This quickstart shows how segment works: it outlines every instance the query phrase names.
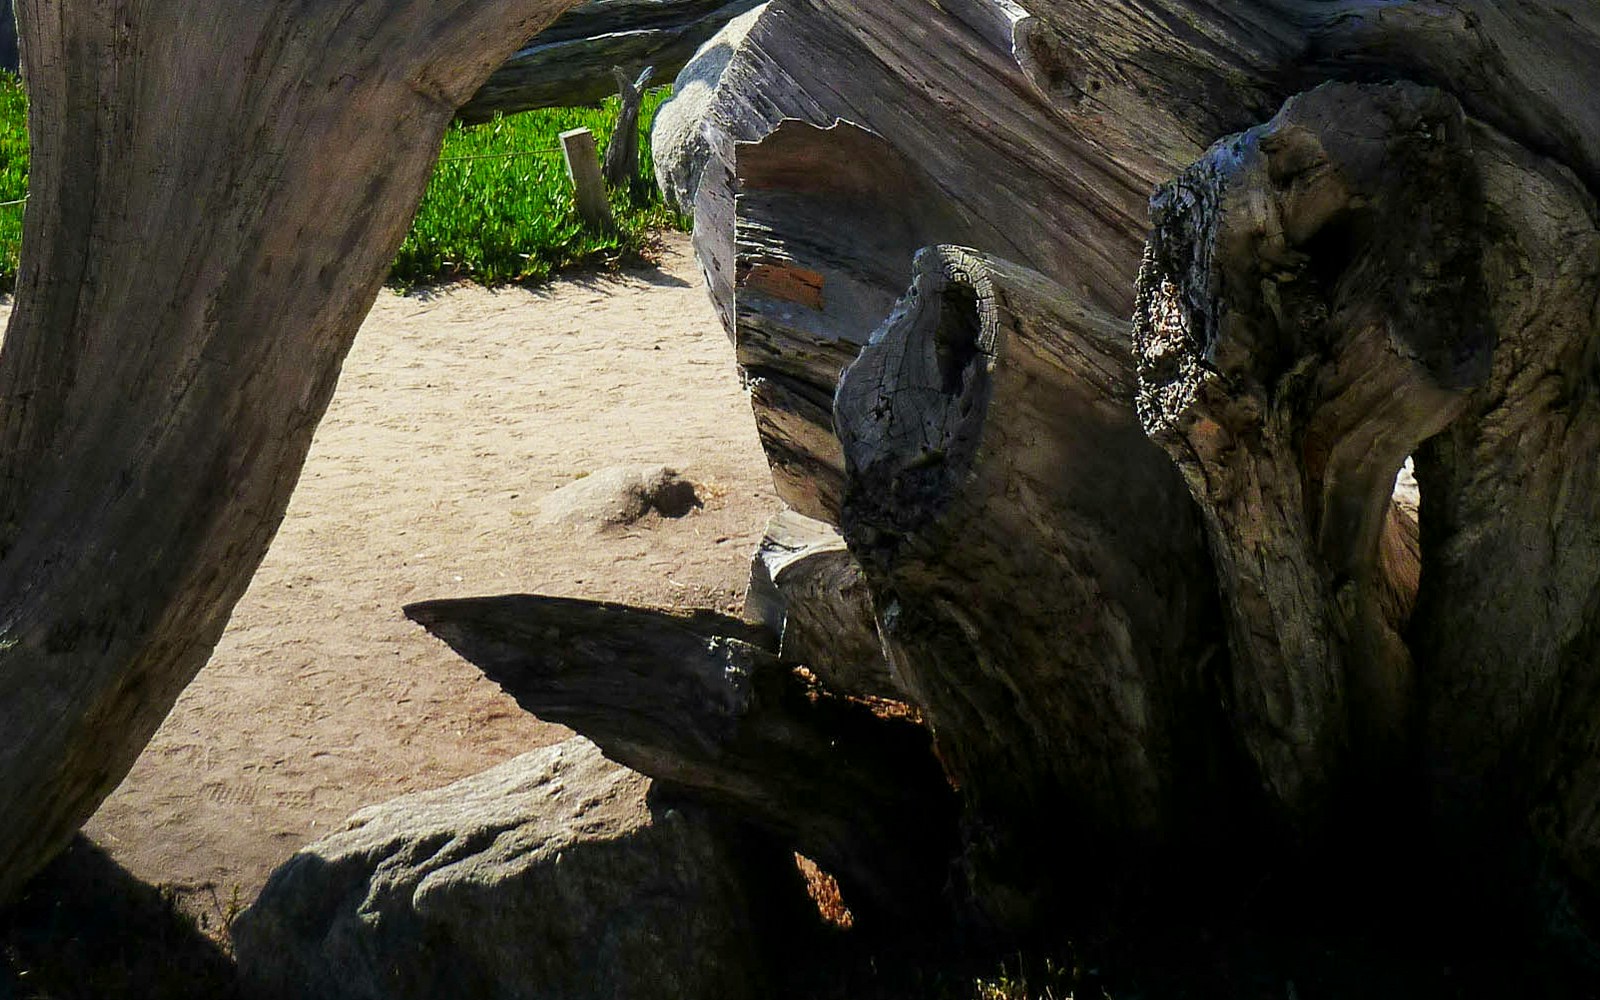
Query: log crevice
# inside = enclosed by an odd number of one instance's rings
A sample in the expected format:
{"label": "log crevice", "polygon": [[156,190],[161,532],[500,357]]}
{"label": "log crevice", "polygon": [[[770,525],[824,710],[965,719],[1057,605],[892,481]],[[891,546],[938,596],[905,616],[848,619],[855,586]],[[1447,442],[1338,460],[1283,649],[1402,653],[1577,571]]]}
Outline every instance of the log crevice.
{"label": "log crevice", "polygon": [[1421,87],[1329,84],[1293,99],[1267,124],[1221,142],[1151,202],[1155,226],[1141,275],[1135,339],[1140,358],[1140,416],[1149,434],[1173,456],[1205,514],[1227,604],[1234,663],[1234,711],[1266,785],[1290,814],[1319,827],[1348,787],[1382,785],[1381,773],[1402,771],[1410,749],[1416,668],[1400,633],[1415,573],[1404,540],[1412,529],[1392,502],[1396,475],[1407,458],[1466,408],[1469,393],[1486,379],[1494,342],[1483,274],[1484,216],[1467,121],[1453,98]]}

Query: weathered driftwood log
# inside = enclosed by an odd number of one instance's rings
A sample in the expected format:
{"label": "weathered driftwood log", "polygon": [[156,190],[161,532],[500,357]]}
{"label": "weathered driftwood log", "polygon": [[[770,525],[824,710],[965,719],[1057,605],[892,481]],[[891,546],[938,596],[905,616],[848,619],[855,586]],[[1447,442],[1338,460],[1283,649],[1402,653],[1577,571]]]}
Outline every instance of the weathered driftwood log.
{"label": "weathered driftwood log", "polygon": [[[1435,804],[1434,839],[1479,864],[1517,864],[1509,895],[1578,907],[1570,896],[1600,889],[1600,678],[1593,597],[1600,589],[1599,381],[1591,361],[1600,332],[1600,212],[1577,175],[1464,115],[1454,97],[1412,85],[1327,86],[1292,100],[1271,123],[1223,142],[1157,200],[1157,227],[1140,293],[1141,404],[1148,427],[1175,455],[1207,515],[1230,615],[1237,724],[1275,793],[1302,807],[1340,780],[1370,796],[1380,773],[1398,775]],[[1407,628],[1417,567],[1408,555],[1383,551],[1393,472],[1413,450],[1422,487],[1420,596]]]}
{"label": "weathered driftwood log", "polygon": [[906,700],[907,694],[891,673],[880,642],[871,594],[861,568],[834,527],[792,511],[784,511],[772,519],[754,559],[744,616],[763,625],[777,639],[780,661],[809,669],[827,690],[849,696]]}
{"label": "weathered driftwood log", "polygon": [[[1055,103],[1053,28],[1007,4],[964,2],[934,16],[921,4],[895,0],[867,6],[828,2],[779,4],[758,21],[725,74],[712,116],[721,139],[696,196],[696,246],[716,300],[752,378],[753,404],[781,497],[804,514],[836,522],[843,467],[830,430],[830,405],[840,371],[906,286],[915,249],[940,242],[978,247],[1036,269],[1071,289],[1082,301],[1120,315],[1130,311],[1148,191],[1203,149],[1204,121],[1180,122],[1198,112],[1186,97],[1182,109],[1147,108],[1138,125],[1139,143],[1110,144],[1129,127],[1105,111],[1074,119]],[[834,78],[832,64],[857,67],[848,77]]]}
{"label": "weathered driftwood log", "polygon": [[[1146,196],[1192,163],[1213,140],[1269,119],[1287,97],[1327,79],[1409,78],[1453,92],[1472,114],[1572,168],[1592,184],[1600,177],[1600,113],[1588,101],[1562,100],[1571,82],[1595,79],[1600,52],[1600,16],[1591,5],[1569,2],[1543,7],[1477,0],[1441,4],[1237,3],[1221,7],[1189,0],[1095,3],[1085,0],[959,0],[933,10],[917,0],[859,4],[841,0],[784,0],[769,9],[733,56],[706,117],[718,142],[696,200],[696,247],[729,334],[757,328],[780,356],[813,357],[816,342],[844,344],[874,324],[866,315],[806,324],[805,303],[738,288],[750,305],[735,312],[736,283],[755,260],[782,252],[785,267],[824,274],[839,260],[862,282],[885,276],[875,287],[877,301],[892,300],[903,287],[905,257],[867,260],[849,241],[859,201],[830,200],[826,175],[805,179],[815,199],[791,209],[740,203],[740,224],[758,226],[763,236],[746,247],[735,232],[734,198],[741,193],[734,144],[762,141],[784,117],[826,128],[840,118],[878,135],[893,152],[885,162],[911,165],[921,187],[938,193],[931,206],[910,203],[895,190],[885,190],[879,204],[915,217],[934,207],[957,220],[927,239],[971,246],[1029,266],[1073,290],[1083,302],[1127,316],[1146,229]],[[756,411],[772,451],[780,493],[798,510],[827,520],[835,508],[839,463],[819,401],[831,398],[837,373],[795,373],[757,383]],[[817,171],[843,175],[856,168],[840,154],[831,165],[819,150]],[[835,289],[825,283],[810,299],[827,304]],[[760,147],[745,146],[736,155],[754,158]]]}
{"label": "weathered driftwood log", "polygon": [[611,70],[616,66],[655,66],[664,79],[677,74],[701,45],[729,21],[759,4],[758,0],[591,0],[573,9],[529,41],[490,77],[459,112],[460,119],[471,124],[486,121],[498,113],[513,113],[537,108],[594,104],[617,92]]}
{"label": "weathered driftwood log", "polygon": [[[1600,332],[1600,231],[1594,199],[1575,174],[1462,114],[1454,98],[1413,86],[1327,87],[1293,100],[1272,123],[1225,143],[1163,195],[1141,302],[1147,423],[1178,457],[1206,511],[1230,609],[1240,727],[1274,789],[1291,801],[1354,764],[1359,788],[1371,793],[1375,771],[1399,772],[1434,803],[1433,836],[1451,858],[1513,871],[1493,890],[1572,922],[1600,880],[1600,754],[1596,754],[1600,691],[1593,594],[1600,591],[1600,465],[1594,457],[1600,434],[1593,355]],[[1409,630],[1384,611],[1399,561],[1378,559],[1376,542],[1389,506],[1386,479],[1412,449],[1422,487],[1420,596]]]}
{"label": "weathered driftwood log", "polygon": [[630,190],[639,178],[639,134],[638,121],[645,90],[654,76],[655,68],[648,66],[641,71],[636,79],[632,79],[618,67],[614,68],[613,75],[619,89],[620,103],[615,130],[604,159],[603,176],[608,186],[615,189],[627,186]]}
{"label": "weathered driftwood log", "polygon": [[0,814],[0,900],[61,847],[124,775],[215,644],[279,523],[346,351],[410,223],[453,111],[510,51],[569,5],[565,0],[372,0],[334,5],[24,0],[19,7],[32,145],[23,260],[0,366]]}
{"label": "weathered driftwood log", "polygon": [[[759,143],[737,147],[736,355],[748,378],[758,426],[781,496],[800,513],[837,524],[844,462],[831,427],[832,394],[840,373],[852,362],[910,280],[912,256],[923,246],[943,242],[962,230],[940,194],[881,137],[841,121],[824,128],[793,120],[781,123]],[[768,221],[787,227],[781,235]]]}
{"label": "weathered driftwood log", "polygon": [[1455,419],[1486,375],[1493,336],[1480,269],[1483,218],[1464,117],[1457,101],[1435,90],[1411,86],[1328,85],[1291,100],[1271,122],[1220,143],[1154,201],[1155,229],[1141,280],[1137,330],[1141,416],[1151,436],[1172,454],[1205,514],[1228,613],[1235,723],[1272,793],[1290,809],[1325,822],[1340,790],[1355,782],[1369,793],[1383,775],[1403,775],[1414,701],[1414,664],[1386,598],[1395,591],[1394,574],[1415,582],[1416,566],[1391,567],[1380,555],[1397,474],[1409,454]]}
{"label": "weathered driftwood log", "polygon": [[500,684],[530,713],[573,727],[621,763],[767,828],[839,878],[852,907],[902,920],[935,918],[956,846],[953,800],[923,727],[903,711],[826,694],[762,646],[771,640],[763,628],[711,612],[665,612],[531,595],[412,604],[405,612]]}
{"label": "weathered driftwood log", "polygon": [[1005,924],[1027,925],[1034,893],[1061,885],[1051,876],[1066,869],[1079,877],[1106,864],[1108,850],[1148,851],[1195,827],[1198,805],[1219,809],[1226,794],[1210,780],[1218,733],[1212,676],[1226,661],[1214,611],[1214,584],[1197,511],[1171,461],[1145,437],[1134,411],[1134,371],[1127,323],[1078,304],[1070,292],[1034,271],[955,247],[920,253],[910,293],[843,379],[836,416],[850,475],[843,530],[872,582],[893,670],[928,715],[944,762],[963,795],[978,900]]}
{"label": "weathered driftwood log", "polygon": [[[1485,378],[1458,419],[1418,451],[1417,468],[1422,494],[1422,585],[1409,638],[1417,661],[1425,757],[1441,830],[1483,834],[1476,863],[1502,863],[1507,832],[1519,843],[1530,828],[1538,844],[1519,877],[1554,876],[1558,903],[1579,909],[1600,890],[1600,488],[1600,308],[1600,217],[1593,181],[1477,122],[1469,122],[1484,240],[1477,269],[1494,351]],[[1583,889],[1575,898],[1561,878],[1571,875]],[[1600,929],[1592,909],[1586,918],[1591,934]]]}
{"label": "weathered driftwood log", "polygon": [[[1481,840],[1479,883],[1545,890],[1580,916],[1600,877],[1600,789],[1595,424],[1595,193],[1600,177],[1600,9],[1590,2],[1211,0],[773,0],[718,87],[720,138],[696,198],[708,273],[766,388],[758,401],[796,506],[829,516],[838,505],[842,453],[828,435],[829,368],[911,276],[906,241],[955,240],[1037,271],[1008,310],[1076,331],[1060,342],[1021,322],[1005,343],[1055,347],[960,364],[920,363],[930,413],[947,414],[969,378],[1023,404],[1008,455],[1008,415],[976,410],[906,438],[981,427],[980,446],[910,460],[893,441],[857,466],[929,485],[929,519],[881,528],[859,536],[885,628],[916,675],[963,793],[978,885],[1007,883],[991,851],[1051,828],[1017,806],[1070,804],[1087,836],[1131,829],[1129,851],[1185,812],[1171,769],[1210,761],[1214,745],[1183,723],[1199,661],[1183,624],[1214,582],[1210,569],[1148,586],[1186,588],[1178,622],[1131,584],[1176,542],[1173,519],[1122,517],[1063,536],[1033,526],[1077,523],[1104,498],[1061,470],[1094,460],[1088,439],[1125,440],[1124,411],[1092,405],[1111,376],[1074,368],[1071,353],[1102,358],[1084,314],[1129,315],[1146,234],[1145,195],[1191,165],[1218,137],[1251,128],[1323,81],[1409,80],[1458,101],[1462,119],[1422,112],[1409,138],[1389,110],[1324,145],[1313,123],[1288,134],[1264,176],[1236,179],[1272,203],[1250,208],[1319,233],[1279,290],[1275,236],[1248,246],[1197,244],[1224,272],[1269,280],[1187,310],[1254,323],[1229,329],[1268,352],[1237,371],[1268,375],[1299,351],[1303,409],[1280,414],[1242,378],[1238,400],[1204,398],[1249,438],[1232,456],[1198,447],[1184,463],[1238,485],[1293,480],[1318,505],[1260,535],[1280,575],[1262,576],[1264,615],[1249,619],[1248,506],[1197,490],[1216,509],[1199,517],[1218,559],[1243,703],[1231,707],[1255,762],[1188,785],[1202,797],[1258,772],[1281,809],[1300,819],[1404,740],[1409,774],[1437,808],[1432,847]],[[208,651],[276,525],[344,351],[404,230],[447,118],[562,3],[374,0],[336,5],[29,0],[19,6],[35,143],[23,269],[0,376],[0,897],[53,850],[116,781]],[[1420,590],[1408,624],[1405,562],[1379,562],[1366,538],[1405,527],[1382,513],[1382,479],[1435,392],[1451,412],[1415,452],[1422,489]],[[1392,333],[1393,321],[1438,325],[1418,304],[1458,315],[1457,287],[1489,324],[1457,326],[1441,344]],[[891,190],[844,157],[809,155],[820,176],[785,176],[773,154],[807,149],[870,153],[898,181]],[[1380,331],[1396,349],[1364,384],[1340,360]],[[1350,226],[1317,222],[1346,179],[1385,213],[1349,201]],[[1014,566],[1028,582],[1011,636],[994,597]],[[1071,390],[1034,399],[1011,365],[1067,380]],[[1367,307],[1349,280],[1382,265],[1422,294],[1376,281]],[[897,211],[938,225],[861,233],[858,217],[894,220]],[[1000,539],[973,506],[978,497],[1026,534]],[[1439,171],[1437,186],[1391,180],[1404,163]],[[971,670],[973,705],[933,663]],[[1297,174],[1300,153],[1321,146],[1332,169]],[[1034,417],[1060,407],[1089,414],[1063,426]],[[825,743],[785,729],[800,760]],[[1417,668],[1411,708],[1397,639]],[[1005,914],[1026,913],[997,889],[984,900]],[[1349,402],[1370,388],[1392,392],[1365,411]],[[793,828],[845,836],[837,817]],[[1028,670],[1059,671],[1060,685],[1033,686]],[[1368,163],[1361,149],[1397,152],[1392,166]],[[1402,425],[1392,441],[1366,425],[1383,418]],[[1230,369],[1200,344],[1194,366]],[[1012,750],[986,719],[1013,722]],[[972,476],[939,480],[953,456]],[[1080,736],[1069,721],[1102,710]]]}

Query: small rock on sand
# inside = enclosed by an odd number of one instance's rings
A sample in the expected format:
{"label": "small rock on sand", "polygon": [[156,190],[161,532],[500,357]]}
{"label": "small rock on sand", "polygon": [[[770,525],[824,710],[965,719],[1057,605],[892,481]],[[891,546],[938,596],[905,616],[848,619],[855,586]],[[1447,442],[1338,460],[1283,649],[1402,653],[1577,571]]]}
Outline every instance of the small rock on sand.
{"label": "small rock on sand", "polygon": [[539,505],[539,523],[547,525],[609,527],[620,527],[635,523],[653,512],[668,518],[683,517],[702,504],[693,483],[681,477],[677,471],[664,466],[614,466],[597,471],[547,496]]}

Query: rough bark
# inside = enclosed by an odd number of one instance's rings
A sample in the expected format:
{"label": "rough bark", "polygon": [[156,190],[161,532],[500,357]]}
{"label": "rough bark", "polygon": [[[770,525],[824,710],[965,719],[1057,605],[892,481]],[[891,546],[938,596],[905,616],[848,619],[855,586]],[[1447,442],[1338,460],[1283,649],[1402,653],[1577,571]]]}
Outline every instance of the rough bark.
{"label": "rough bark", "polygon": [[0,362],[0,740],[0,899],[56,852],[118,782],[210,651],[276,529],[349,344],[405,232],[454,109],[525,39],[569,5],[563,0],[381,0],[339,5],[150,2],[48,3],[19,4],[32,140],[31,190],[15,305]]}
{"label": "rough bark", "polygon": [[1155,230],[1141,277],[1136,339],[1140,360],[1140,412],[1148,433],[1172,455],[1204,512],[1228,613],[1235,722],[1273,796],[1314,826],[1325,824],[1343,786],[1372,787],[1404,769],[1415,687],[1413,657],[1400,636],[1405,617],[1386,610],[1397,577],[1414,582],[1417,569],[1380,559],[1396,476],[1408,456],[1462,412],[1470,391],[1484,380],[1493,337],[1480,272],[1483,218],[1466,123],[1458,102],[1435,90],[1410,86],[1328,85],[1291,100],[1271,122],[1220,143],[1154,201]]}
{"label": "rough bark", "polygon": [[854,909],[858,900],[866,913],[922,921],[946,911],[938,904],[955,846],[953,801],[923,727],[901,707],[829,695],[762,646],[771,640],[764,629],[711,612],[667,612],[528,595],[412,604],[405,613],[479,667],[531,713],[573,727],[618,762],[768,829],[839,878]]}
{"label": "rough bark", "polygon": [[1213,582],[1197,511],[1167,457],[1146,439],[1133,410],[1134,373],[1127,323],[1078,304],[1069,291],[1032,270],[954,247],[920,253],[911,291],[843,379],[836,416],[850,474],[843,533],[868,572],[893,670],[926,712],[951,778],[961,789],[979,903],[1004,925],[1027,926],[1035,893],[1060,885],[1051,874],[1105,865],[1107,852],[1153,850],[1193,827],[1196,791],[1215,808],[1224,793],[1209,781],[1215,736],[1211,676],[1223,660],[1213,607]]}
{"label": "rough bark", "polygon": [[494,73],[457,113],[464,122],[480,123],[498,115],[540,108],[595,104],[616,93],[612,67],[654,65],[665,79],[676,75],[703,44],[732,19],[755,7],[761,0],[592,0],[575,8],[533,38]]}
{"label": "rough bark", "polygon": [[[1485,378],[1456,422],[1418,451],[1417,468],[1422,491],[1422,587],[1410,638],[1418,663],[1425,761],[1440,830],[1480,834],[1474,863],[1503,861],[1506,836],[1522,847],[1531,831],[1534,847],[1518,877],[1553,881],[1557,908],[1588,905],[1591,935],[1599,928],[1591,904],[1600,892],[1600,564],[1600,379],[1594,363],[1600,347],[1600,217],[1593,192],[1573,172],[1478,123],[1471,123],[1472,146],[1486,234],[1479,270],[1494,347]],[[1588,900],[1566,898],[1574,884]]]}

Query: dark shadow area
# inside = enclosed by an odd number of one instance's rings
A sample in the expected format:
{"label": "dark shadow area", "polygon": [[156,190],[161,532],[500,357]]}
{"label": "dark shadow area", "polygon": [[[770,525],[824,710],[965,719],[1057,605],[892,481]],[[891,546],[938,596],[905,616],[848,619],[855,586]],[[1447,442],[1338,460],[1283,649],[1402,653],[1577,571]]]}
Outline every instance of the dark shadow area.
{"label": "dark shadow area", "polygon": [[653,508],[665,518],[674,519],[685,517],[693,511],[704,507],[704,503],[698,495],[694,484],[685,480],[673,480],[667,482],[649,498]]}
{"label": "dark shadow area", "polygon": [[238,996],[234,964],[224,951],[177,911],[171,896],[135,878],[81,834],[67,851],[25,887],[18,902],[0,913],[0,1000],[191,1000],[230,1000]]}
{"label": "dark shadow area", "polygon": [[[601,294],[613,294],[629,280],[636,280],[657,288],[688,288],[693,284],[664,270],[657,261],[662,251],[660,245],[648,247],[644,258],[631,260],[616,266],[589,265],[566,269],[547,280],[525,283],[511,282],[489,288],[496,293],[524,293],[540,299],[551,294],[556,283],[576,286]],[[456,285],[469,283],[470,279],[462,277],[431,284],[423,283],[401,288],[389,282],[385,287],[406,297],[427,303],[440,300],[445,292]]]}
{"label": "dark shadow area", "polygon": [[[641,281],[654,287],[669,288],[690,288],[691,283],[667,272],[654,262],[659,256],[660,250],[651,247],[643,261],[630,262],[620,267],[592,268],[579,268],[562,272],[559,279],[564,283],[606,294],[614,292],[617,286],[631,279]],[[530,291],[538,294],[547,287],[548,283],[531,287]]]}

